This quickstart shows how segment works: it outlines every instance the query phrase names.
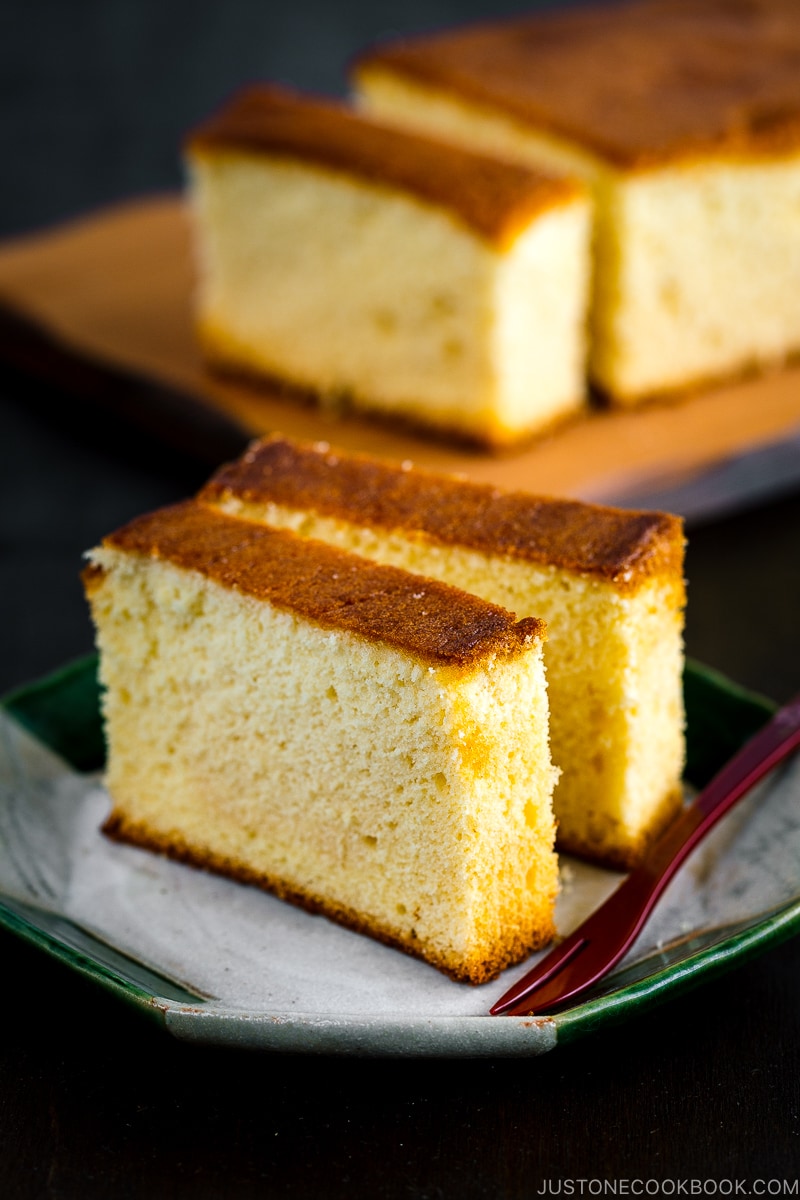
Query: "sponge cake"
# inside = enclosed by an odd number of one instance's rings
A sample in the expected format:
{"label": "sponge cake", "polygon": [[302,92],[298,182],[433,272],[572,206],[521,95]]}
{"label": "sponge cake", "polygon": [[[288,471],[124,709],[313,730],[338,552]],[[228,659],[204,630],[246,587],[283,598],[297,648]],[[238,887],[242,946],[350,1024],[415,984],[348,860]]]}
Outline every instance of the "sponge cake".
{"label": "sponge cake", "polygon": [[139,519],[108,537],[92,554],[85,582],[97,628],[109,755],[107,781],[114,807],[105,829],[112,835],[254,884],[413,953],[461,980],[481,983],[551,939],[557,875],[551,797],[555,777],[547,741],[547,700],[542,661],[543,624],[531,618],[518,622],[507,612],[456,589],[189,502]]}
{"label": "sponge cake", "polygon": [[585,395],[585,331],[589,270],[590,205],[583,186],[385,127],[338,106],[269,87],[249,90],[193,135],[188,148],[199,262],[198,319],[206,359],[216,368],[280,380],[330,406],[352,408],[489,445],[502,445],[531,435],[582,409]]}

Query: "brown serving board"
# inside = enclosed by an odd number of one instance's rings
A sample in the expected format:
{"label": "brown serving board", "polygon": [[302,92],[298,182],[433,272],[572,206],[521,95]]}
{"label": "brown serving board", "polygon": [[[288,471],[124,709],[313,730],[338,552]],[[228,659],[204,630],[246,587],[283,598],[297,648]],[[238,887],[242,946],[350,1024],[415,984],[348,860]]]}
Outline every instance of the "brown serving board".
{"label": "brown serving board", "polygon": [[[7,318],[0,341],[0,357],[36,368],[48,347],[62,360],[93,367],[125,383],[128,406],[136,403],[136,381],[149,390],[148,404],[156,406],[155,432],[181,421],[190,440],[192,423],[247,436],[277,430],[298,438],[327,440],[343,448],[403,459],[500,485],[550,493],[624,501],[625,495],[666,489],[677,480],[694,477],[725,460],[796,435],[800,430],[800,366],[796,365],[633,411],[596,411],[516,451],[496,456],[349,416],[338,418],[264,388],[217,378],[205,369],[191,328],[193,274],[187,213],[181,198],[169,195],[127,203],[52,230],[0,245],[0,304]],[[219,460],[226,456],[236,438],[219,436]],[[25,352],[23,332],[36,335]],[[182,398],[177,411],[169,397]]]}

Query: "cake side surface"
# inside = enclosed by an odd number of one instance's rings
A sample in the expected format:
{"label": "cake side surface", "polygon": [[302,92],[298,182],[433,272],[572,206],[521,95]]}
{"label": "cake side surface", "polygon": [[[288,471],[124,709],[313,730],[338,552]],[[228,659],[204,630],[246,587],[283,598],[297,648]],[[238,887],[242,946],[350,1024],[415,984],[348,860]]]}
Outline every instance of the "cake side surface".
{"label": "cake side surface", "polygon": [[683,391],[735,374],[782,364],[800,349],[800,149],[795,154],[769,160],[695,162],[633,176],[608,189],[597,240],[596,282],[592,316],[592,372],[596,382],[620,403],[637,403],[641,397]]}
{"label": "cake side surface", "polygon": [[684,586],[682,575],[683,538],[680,521],[665,514],[638,514],[528,496],[339,453],[325,445],[301,446],[278,437],[257,444],[236,464],[222,469],[201,494],[204,500],[226,510],[434,578],[444,580],[522,615],[537,612],[548,622],[546,649],[552,754],[562,773],[554,795],[560,847],[616,866],[633,866],[680,805],[684,755],[682,687]]}
{"label": "cake side surface", "polygon": [[[152,535],[138,541],[129,534],[95,550],[85,581],[98,632],[109,755],[106,781],[114,804],[106,829],[111,835],[253,884],[422,957],[458,979],[481,983],[550,939],[557,878],[551,796],[554,779],[547,743],[547,702],[540,638],[530,637],[519,652],[491,652],[470,663],[423,661],[399,645],[340,626],[324,626],[294,608],[277,607],[262,588],[236,586],[237,566],[210,572],[198,561],[173,553],[154,555]],[[243,521],[239,524],[246,555],[257,558],[265,545]],[[237,547],[216,537],[213,554],[235,557]],[[317,547],[301,541],[299,550],[315,570]]]}
{"label": "cake side surface", "polygon": [[739,159],[800,153],[800,80],[796,66],[800,47],[800,12],[792,0],[704,0],[645,0],[641,3],[612,5],[513,19],[378,46],[360,57],[354,72],[357,80],[380,73],[441,90],[481,106],[489,105],[514,119],[581,146],[602,161],[621,169],[646,168],[711,156]]}
{"label": "cake side surface", "polygon": [[424,209],[407,195],[388,193],[307,164],[263,158],[225,157],[194,162],[192,189],[199,254],[198,326],[205,357],[215,368],[283,380],[317,398],[323,407],[359,409],[490,440],[500,431],[495,415],[497,392],[492,363],[493,282],[496,266],[490,247],[453,222],[444,210]]}

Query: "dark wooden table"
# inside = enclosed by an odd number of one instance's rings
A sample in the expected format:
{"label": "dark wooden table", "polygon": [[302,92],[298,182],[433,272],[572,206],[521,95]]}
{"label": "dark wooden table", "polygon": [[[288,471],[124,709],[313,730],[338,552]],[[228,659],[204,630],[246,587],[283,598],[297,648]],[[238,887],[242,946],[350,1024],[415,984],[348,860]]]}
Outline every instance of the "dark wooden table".
{"label": "dark wooden table", "polygon": [[[800,1160],[800,940],[793,941],[668,1005],[534,1061],[371,1060],[269,1056],[179,1044],[129,1009],[37,951],[2,932],[0,1088],[0,1198],[268,1197],[521,1198],[552,1194],[797,1195]],[[65,5],[9,4],[13,35],[0,51],[19,122],[0,125],[0,150],[21,189],[0,200],[0,235],[139,189],[175,184],[178,166],[164,148],[195,116],[241,79],[262,73],[334,91],[346,59],[362,42],[389,29],[418,28],[487,13],[486,4],[411,4],[401,18],[390,4],[324,6],[305,0],[275,13],[262,3]],[[0,693],[90,649],[92,636],[77,577],[81,553],[109,529],[140,512],[184,495],[205,477],[208,465],[163,449],[155,440],[71,405],[63,396],[4,370],[0,375]],[[800,496],[794,494],[690,531],[688,650],[741,682],[783,701],[800,687]]]}

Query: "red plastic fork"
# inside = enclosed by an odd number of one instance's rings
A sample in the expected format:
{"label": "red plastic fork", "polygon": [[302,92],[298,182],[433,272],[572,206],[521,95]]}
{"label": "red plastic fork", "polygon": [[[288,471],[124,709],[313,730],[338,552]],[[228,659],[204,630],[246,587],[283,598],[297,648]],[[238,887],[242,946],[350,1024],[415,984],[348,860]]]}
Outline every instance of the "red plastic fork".
{"label": "red plastic fork", "polygon": [[490,1008],[491,1015],[524,1016],[550,1011],[563,1006],[597,982],[618,963],[634,941],[664,889],[681,864],[727,811],[775,766],[800,744],[800,695],[784,707],[728,762],[694,801],[687,807],[651,848],[644,861],[590,917],[509,990]]}

